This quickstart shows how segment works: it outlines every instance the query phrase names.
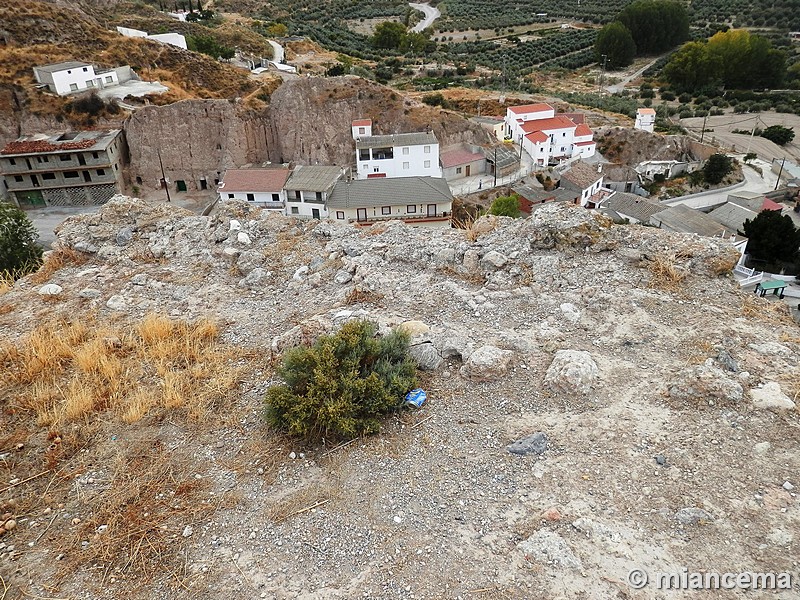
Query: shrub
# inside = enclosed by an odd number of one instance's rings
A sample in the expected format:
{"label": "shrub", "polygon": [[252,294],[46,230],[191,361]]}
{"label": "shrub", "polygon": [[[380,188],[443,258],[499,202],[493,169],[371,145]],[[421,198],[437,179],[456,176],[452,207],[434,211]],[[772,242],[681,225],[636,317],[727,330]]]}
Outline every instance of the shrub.
{"label": "shrub", "polygon": [[517,218],[521,216],[519,197],[515,195],[498,197],[492,204],[488,212],[493,215]]}
{"label": "shrub", "polygon": [[298,347],[287,351],[277,373],[286,383],[272,386],[267,392],[265,400],[267,421],[274,427],[308,439],[333,438],[350,438],[379,431],[380,417],[402,407],[404,395],[416,385],[416,369],[408,353],[409,339],[407,333],[395,332],[380,338],[376,337],[376,324],[364,321],[352,321],[345,324],[338,333],[320,337],[312,347]]}
{"label": "shrub", "polygon": [[24,212],[10,204],[0,202],[0,279],[16,279],[36,270],[41,263],[43,250],[36,243],[38,233]]}
{"label": "shrub", "polygon": [[758,134],[759,135],[779,145],[784,145],[790,142],[794,139],[795,135],[792,128],[787,128],[780,125],[771,125]]}
{"label": "shrub", "polygon": [[723,154],[715,153],[709,157],[702,169],[703,175],[706,182],[714,185],[720,183],[733,169],[733,162],[731,158]]}

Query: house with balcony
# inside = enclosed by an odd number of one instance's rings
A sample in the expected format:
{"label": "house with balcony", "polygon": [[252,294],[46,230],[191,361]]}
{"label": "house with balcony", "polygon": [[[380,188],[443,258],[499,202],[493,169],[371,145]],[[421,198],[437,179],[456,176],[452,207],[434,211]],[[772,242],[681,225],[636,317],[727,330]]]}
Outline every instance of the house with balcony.
{"label": "house with balcony", "polygon": [[96,72],[94,66],[88,63],[77,61],[69,61],[60,63],[34,67],[33,71],[37,82],[52,92],[62,96],[80,92],[100,89],[120,84],[120,69],[124,72],[130,71],[130,67],[123,67],[119,69],[110,69]]}
{"label": "house with balcony", "polygon": [[336,182],[327,202],[328,219],[365,226],[378,222],[392,220],[401,220],[408,224],[430,227],[450,227],[453,196],[447,183],[443,178],[425,177],[399,177],[395,178],[375,178]]}
{"label": "house with balcony", "polygon": [[113,130],[69,132],[50,135],[42,134],[22,137],[8,144],[0,150],[0,174],[3,194],[19,205],[34,206],[83,206],[103,204],[123,189],[123,167],[127,159],[127,149],[121,130]]}
{"label": "house with balcony", "polygon": [[286,205],[286,192],[285,187],[291,170],[283,168],[254,168],[252,169],[230,169],[225,172],[222,182],[218,188],[219,197],[222,201],[234,199],[242,200],[268,210],[284,213]]}
{"label": "house with balcony", "polygon": [[283,187],[286,193],[286,215],[319,219],[328,217],[327,201],[336,183],[343,177],[344,168],[335,166],[296,166]]}
{"label": "house with balcony", "polygon": [[[356,147],[356,179],[408,177],[442,177],[442,170],[440,164],[439,143],[435,135],[431,132],[404,133],[384,135],[371,135],[372,129],[371,121],[361,120],[353,122],[352,129]],[[365,133],[361,136],[362,129]]]}
{"label": "house with balcony", "polygon": [[596,208],[606,196],[613,192],[603,187],[604,176],[598,168],[579,160],[571,164],[569,168],[562,174],[559,187],[570,191],[574,197],[574,203],[585,208]]}
{"label": "house with balcony", "polygon": [[544,166],[562,160],[578,157],[585,158],[593,156],[596,152],[596,143],[593,139],[593,132],[583,121],[582,115],[568,114],[556,114],[554,108],[548,104],[541,103],[509,107],[505,119],[506,139],[511,140],[529,154],[537,166]]}

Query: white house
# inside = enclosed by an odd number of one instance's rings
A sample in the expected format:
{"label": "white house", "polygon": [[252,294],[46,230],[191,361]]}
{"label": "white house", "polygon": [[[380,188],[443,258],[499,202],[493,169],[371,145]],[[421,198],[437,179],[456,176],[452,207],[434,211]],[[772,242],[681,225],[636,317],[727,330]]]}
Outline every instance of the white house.
{"label": "white house", "polygon": [[351,126],[353,139],[357,140],[362,137],[372,137],[372,121],[369,119],[359,119],[353,121]]}
{"label": "white house", "polygon": [[576,123],[574,119],[564,114],[555,115],[555,109],[547,104],[532,104],[520,106],[508,107],[505,122],[506,137],[522,147],[531,157],[538,166],[545,166],[552,161],[577,157],[586,158],[593,156],[596,151],[596,144],[593,139],[593,131],[583,123]]}
{"label": "white house", "polygon": [[[572,191],[575,196],[574,202],[583,207],[594,208],[599,205],[605,196],[602,192],[604,176],[598,169],[580,160],[573,163],[568,170],[563,173],[560,182],[560,187]],[[610,194],[611,190],[605,190]]]}
{"label": "white house", "polygon": [[327,200],[337,181],[342,178],[344,169],[336,166],[297,166],[292,172],[284,186],[286,193],[286,215],[319,219],[328,217]]}
{"label": "white house", "polygon": [[285,186],[291,170],[280,168],[268,168],[266,169],[231,169],[227,170],[218,189],[219,196],[221,200],[237,199],[249,202],[269,210],[284,212],[286,204],[286,195]]}
{"label": "white house", "polygon": [[637,111],[635,123],[635,128],[652,133],[654,131],[654,127],[656,115],[656,111],[651,108],[638,108]]}
{"label": "white house", "polygon": [[46,85],[49,90],[59,95],[67,95],[78,92],[95,89],[101,89],[108,86],[119,84],[119,76],[115,70],[96,72],[93,65],[84,62],[74,61],[70,61],[48,65],[33,67],[35,78],[41,85]]}
{"label": "white house", "polygon": [[376,222],[401,219],[408,224],[432,227],[450,227],[453,196],[446,181],[442,178],[422,177],[401,177],[396,178],[377,178],[337,182],[328,199],[327,206],[330,220],[370,226]]}
{"label": "white house", "polygon": [[439,162],[439,144],[433,132],[406,133],[374,136],[358,133],[362,130],[371,132],[371,125],[355,125],[367,121],[355,121],[352,129],[356,144],[356,179],[406,177],[442,177],[442,172]]}

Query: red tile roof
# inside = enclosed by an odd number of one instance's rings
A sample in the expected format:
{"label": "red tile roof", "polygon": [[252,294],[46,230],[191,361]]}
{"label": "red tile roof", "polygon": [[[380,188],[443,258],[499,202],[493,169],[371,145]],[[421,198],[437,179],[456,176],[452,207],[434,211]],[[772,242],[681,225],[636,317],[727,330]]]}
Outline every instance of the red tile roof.
{"label": "red tile roof", "polygon": [[275,168],[276,169],[231,169],[226,172],[220,189],[226,192],[278,192],[284,187],[291,170]]}
{"label": "red tile roof", "polygon": [[581,124],[585,122],[585,115],[582,113],[570,112],[560,113],[571,120],[577,125]]}
{"label": "red tile roof", "polygon": [[549,136],[540,131],[535,131],[528,134],[524,137],[534,143],[540,143],[548,140]]}
{"label": "red tile roof", "polygon": [[593,135],[592,131],[586,124],[580,123],[582,124],[578,124],[574,134],[576,136],[580,136]]}
{"label": "red tile roof", "polygon": [[761,210],[782,211],[783,206],[773,201],[768,198],[765,198],[761,208]]}
{"label": "red tile roof", "polygon": [[573,144],[576,146],[587,146],[596,144],[597,143],[593,140],[589,141],[581,142],[577,142]]}
{"label": "red tile roof", "polygon": [[509,107],[510,111],[515,114],[522,114],[526,113],[546,111],[550,110],[554,110],[553,107],[548,104],[542,103],[538,103],[536,104],[532,104]]}
{"label": "red tile roof", "polygon": [[358,119],[360,120],[356,120],[352,121],[352,125],[353,127],[362,126],[371,126],[373,122],[369,119]]}
{"label": "red tile roof", "polygon": [[473,162],[484,159],[484,156],[464,149],[455,149],[457,150],[446,151],[441,153],[440,158],[443,168],[448,168]]}
{"label": "red tile roof", "polygon": [[655,110],[651,108],[641,108],[637,109],[638,113],[643,115],[646,114],[652,115],[657,114]]}
{"label": "red tile roof", "polygon": [[535,131],[545,131],[557,129],[576,128],[576,125],[568,118],[561,115],[550,118],[533,120],[529,121],[522,125],[522,130],[526,133],[531,133]]}

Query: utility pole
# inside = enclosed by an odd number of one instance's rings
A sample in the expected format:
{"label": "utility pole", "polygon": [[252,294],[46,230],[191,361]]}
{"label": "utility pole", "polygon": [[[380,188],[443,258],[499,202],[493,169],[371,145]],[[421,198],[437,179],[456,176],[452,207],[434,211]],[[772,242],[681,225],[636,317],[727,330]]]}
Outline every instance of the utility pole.
{"label": "utility pole", "polygon": [[745,154],[749,153],[750,149],[754,136],[755,131],[761,116],[758,115],[755,117],[756,121],[751,132],[751,133],[746,150]]}
{"label": "utility pole", "polygon": [[603,59],[603,64],[598,86],[598,94],[602,94],[602,87],[604,79],[604,76],[606,68],[607,55],[603,54],[604,55],[601,55]]}
{"label": "utility pole", "polygon": [[497,187],[497,168],[498,170],[497,161],[497,149],[495,146],[494,151],[494,183],[493,187]]}
{"label": "utility pole", "polygon": [[704,115],[703,125],[702,125],[700,142],[701,144],[703,143],[704,135],[706,127],[707,115],[705,117]]}
{"label": "utility pole", "polygon": [[171,200],[169,190],[169,185],[166,179],[163,164],[163,162],[161,157],[160,146],[157,150],[162,177],[162,181],[164,184],[164,188],[166,192],[167,200],[168,203],[171,203]]}
{"label": "utility pole", "polygon": [[782,161],[781,165],[777,179],[774,190],[775,191],[779,188],[780,180],[784,166],[786,158],[784,157]]}

